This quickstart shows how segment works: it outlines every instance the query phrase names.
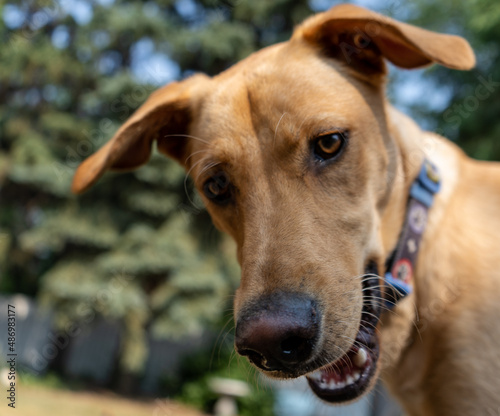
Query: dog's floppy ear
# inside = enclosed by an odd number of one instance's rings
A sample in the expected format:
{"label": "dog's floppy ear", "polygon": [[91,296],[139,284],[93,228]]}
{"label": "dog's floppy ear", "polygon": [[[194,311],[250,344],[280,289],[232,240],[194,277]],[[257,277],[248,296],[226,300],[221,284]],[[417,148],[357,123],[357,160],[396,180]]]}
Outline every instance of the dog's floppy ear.
{"label": "dog's floppy ear", "polygon": [[196,75],[183,81],[169,84],[152,93],[146,101],[121,127],[109,142],[88,158],[77,168],[72,185],[72,192],[77,193],[85,192],[109,169],[128,170],[136,168],[145,163],[149,160],[153,140],[157,140],[158,150],[182,163],[185,159],[185,138],[181,136],[174,136],[184,134],[191,119],[191,91],[207,78],[203,75]]}
{"label": "dog's floppy ear", "polygon": [[344,60],[367,73],[385,72],[384,57],[397,66],[404,68],[417,68],[433,63],[437,63],[453,69],[466,70],[471,69],[475,64],[475,56],[468,42],[461,37],[433,32],[400,22],[363,8],[349,4],[342,4],[306,20],[295,32],[293,38],[301,37],[307,41],[316,44],[332,56]]}

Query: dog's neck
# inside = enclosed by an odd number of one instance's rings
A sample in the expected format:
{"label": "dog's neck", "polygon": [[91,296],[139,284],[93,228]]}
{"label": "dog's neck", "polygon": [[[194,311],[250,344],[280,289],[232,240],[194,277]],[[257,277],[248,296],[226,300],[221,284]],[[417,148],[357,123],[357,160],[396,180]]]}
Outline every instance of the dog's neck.
{"label": "dog's neck", "polygon": [[[418,174],[425,157],[438,167],[442,180],[442,186],[429,213],[427,224],[421,244],[413,279],[414,292],[399,303],[394,313],[383,314],[381,335],[383,345],[390,345],[390,356],[386,356],[386,368],[384,378],[399,389],[412,391],[412,383],[417,383],[420,378],[417,369],[422,367],[413,361],[420,353],[406,354],[410,349],[416,348],[413,338],[420,335],[415,333],[418,322],[426,313],[425,306],[431,304],[433,294],[442,292],[442,282],[431,258],[440,255],[437,248],[432,244],[441,223],[446,214],[449,200],[457,184],[459,159],[461,151],[452,144],[432,133],[422,131],[413,120],[398,111],[388,104],[386,112],[389,129],[398,149],[396,156],[398,161],[397,175],[394,181],[390,201],[382,217],[383,241],[387,257],[396,245],[404,222],[410,186]],[[402,378],[406,367],[412,369]]]}
{"label": "dog's neck", "polygon": [[463,153],[459,148],[435,134],[421,130],[414,121],[389,105],[387,105],[387,117],[390,132],[397,144],[397,174],[394,182],[389,204],[382,217],[382,222],[385,252],[388,256],[396,245],[405,219],[409,192],[411,185],[419,173],[423,162],[425,158],[431,161],[437,168],[442,178],[442,186],[440,192],[436,195],[435,202],[429,212],[428,220],[417,265],[415,286],[422,284],[429,285],[433,284],[424,277],[432,271],[423,269],[430,262],[420,261],[421,257],[425,257],[433,237],[439,230],[439,226],[445,215],[449,200],[458,183],[459,171],[458,164]]}
{"label": "dog's neck", "polygon": [[396,165],[394,177],[387,180],[391,182],[391,193],[389,201],[382,214],[382,241],[384,249],[385,258],[388,258],[390,254],[397,244],[405,217],[407,205],[407,198],[411,185],[418,174],[425,157],[425,152],[418,138],[422,136],[422,132],[413,120],[399,112],[388,103],[386,109],[388,129],[392,139],[395,144],[393,154],[388,156],[394,160],[388,162]]}

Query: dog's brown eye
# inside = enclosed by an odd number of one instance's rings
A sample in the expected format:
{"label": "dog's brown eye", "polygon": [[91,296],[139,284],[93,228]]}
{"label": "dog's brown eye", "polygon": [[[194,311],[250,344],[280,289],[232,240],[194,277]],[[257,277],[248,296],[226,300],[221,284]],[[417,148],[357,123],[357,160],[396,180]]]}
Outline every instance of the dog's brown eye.
{"label": "dog's brown eye", "polygon": [[206,197],[214,202],[218,204],[223,204],[228,202],[232,198],[231,192],[231,188],[229,179],[227,175],[223,172],[218,172],[205,182],[203,186],[203,191]]}
{"label": "dog's brown eye", "polygon": [[316,157],[320,160],[325,160],[330,159],[334,157],[339,154],[343,147],[345,140],[344,136],[341,132],[336,132],[320,136],[315,140],[313,150]]}

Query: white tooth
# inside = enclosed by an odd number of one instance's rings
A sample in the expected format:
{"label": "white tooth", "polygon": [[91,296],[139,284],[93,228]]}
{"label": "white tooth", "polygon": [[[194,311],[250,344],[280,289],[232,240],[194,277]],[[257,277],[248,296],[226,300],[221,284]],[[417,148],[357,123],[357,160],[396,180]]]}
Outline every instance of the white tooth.
{"label": "white tooth", "polygon": [[320,381],[322,378],[322,372],[318,370],[317,370],[313,372],[308,374],[308,377],[317,381]]}
{"label": "white tooth", "polygon": [[317,381],[320,381],[322,378],[321,374],[316,372],[311,374],[310,373],[309,377]]}
{"label": "white tooth", "polygon": [[357,371],[353,373],[353,376],[355,381],[359,380],[360,376],[360,372]]}
{"label": "white tooth", "polygon": [[337,383],[337,388],[342,388],[346,386],[346,383],[345,383],[341,381]]}
{"label": "white tooth", "polygon": [[349,385],[354,383],[354,378],[350,375],[349,374],[346,378],[346,385]]}
{"label": "white tooth", "polygon": [[363,348],[359,348],[358,352],[357,353],[354,358],[354,362],[356,366],[361,368],[366,364],[367,358],[367,353]]}

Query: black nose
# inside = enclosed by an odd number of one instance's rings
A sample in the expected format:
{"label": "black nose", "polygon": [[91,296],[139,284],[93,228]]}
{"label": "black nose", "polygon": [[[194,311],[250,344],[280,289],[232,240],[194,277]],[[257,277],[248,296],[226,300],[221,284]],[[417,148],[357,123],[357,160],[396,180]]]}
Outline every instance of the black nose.
{"label": "black nose", "polygon": [[310,358],[318,337],[320,317],[314,301],[305,295],[290,293],[277,293],[261,297],[249,307],[244,309],[240,312],[236,327],[236,336],[235,343],[237,351],[242,355],[247,356],[250,361],[260,368],[268,371],[289,369],[294,365],[304,362]]}

